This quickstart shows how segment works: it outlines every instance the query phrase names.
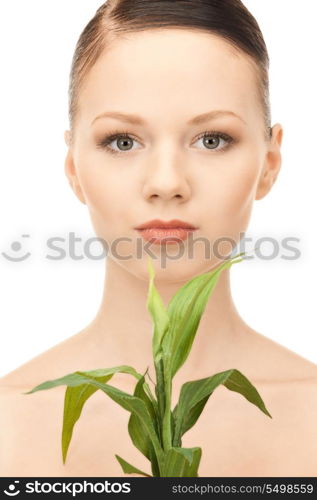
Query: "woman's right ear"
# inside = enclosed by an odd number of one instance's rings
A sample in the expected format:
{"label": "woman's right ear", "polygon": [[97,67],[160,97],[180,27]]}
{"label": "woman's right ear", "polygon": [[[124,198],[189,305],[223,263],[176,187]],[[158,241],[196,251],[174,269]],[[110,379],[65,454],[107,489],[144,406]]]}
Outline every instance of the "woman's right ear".
{"label": "woman's right ear", "polygon": [[84,204],[86,204],[85,198],[82,190],[80,184],[76,170],[73,157],[72,150],[70,146],[69,136],[69,131],[65,131],[64,136],[66,145],[68,146],[68,150],[67,155],[65,161],[64,168],[65,174],[68,179],[70,185],[75,194],[80,201]]}

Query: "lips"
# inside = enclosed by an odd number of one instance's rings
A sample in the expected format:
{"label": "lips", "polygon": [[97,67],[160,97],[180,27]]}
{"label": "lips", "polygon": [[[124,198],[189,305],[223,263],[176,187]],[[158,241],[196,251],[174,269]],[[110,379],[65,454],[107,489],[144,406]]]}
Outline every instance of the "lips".
{"label": "lips", "polygon": [[186,240],[190,234],[198,228],[184,221],[176,219],[169,221],[164,221],[156,219],[155,220],[149,221],[135,228],[137,230],[138,230],[144,240],[149,241],[154,244],[160,244],[158,245],[166,244],[175,243]]}
{"label": "lips", "polygon": [[169,229],[173,228],[192,229],[196,229],[198,228],[186,222],[176,219],[174,219],[170,221],[163,221],[158,219],[154,219],[154,220],[149,221],[135,228],[137,230],[153,228],[160,228]]}

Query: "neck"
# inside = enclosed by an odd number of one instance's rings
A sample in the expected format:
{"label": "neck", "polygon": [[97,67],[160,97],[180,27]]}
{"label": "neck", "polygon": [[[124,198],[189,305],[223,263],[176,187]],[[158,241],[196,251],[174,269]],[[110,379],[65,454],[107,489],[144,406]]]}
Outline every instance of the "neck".
{"label": "neck", "polygon": [[[107,260],[103,294],[99,310],[94,320],[89,326],[89,334],[100,352],[107,352],[113,361],[112,366],[126,364],[133,366],[139,373],[144,373],[148,366],[151,377],[155,373],[152,362],[152,336],[153,326],[152,319],[146,305],[148,290],[148,281],[139,279],[119,265],[112,258]],[[219,371],[239,367],[231,365],[240,358],[246,326],[236,310],[232,299],[230,287],[230,273],[228,268],[221,272],[216,286],[210,296],[200,322],[190,354],[180,371],[182,380],[187,376],[191,376],[194,372],[199,377],[209,376]],[[176,291],[185,283],[173,283],[159,282],[155,281],[155,285],[166,307]]]}

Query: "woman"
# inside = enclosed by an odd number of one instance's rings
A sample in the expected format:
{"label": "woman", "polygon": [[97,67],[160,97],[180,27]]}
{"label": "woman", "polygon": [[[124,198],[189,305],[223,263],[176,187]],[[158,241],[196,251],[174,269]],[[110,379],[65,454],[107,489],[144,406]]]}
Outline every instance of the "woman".
{"label": "woman", "polygon": [[[0,467],[2,475],[39,476],[123,476],[122,469],[114,457],[115,452],[142,470],[149,470],[149,463],[132,444],[127,431],[129,414],[99,391],[87,403],[75,428],[66,463],[62,464],[60,441],[65,386],[27,396],[20,394],[42,382],[71,372],[129,364],[143,374],[147,366],[154,378],[151,347],[152,322],[146,307],[148,286],[147,255],[153,256],[156,276],[155,282],[166,306],[178,289],[188,280],[217,266],[232,250],[232,240],[237,245],[248,225],[254,201],[266,197],[277,178],[281,165],[282,125],[270,123],[267,49],[257,22],[239,0],[202,0],[198,1],[114,0],[102,5],[81,35],[74,56],[70,82],[70,129],[64,133],[68,151],[65,163],[65,172],[70,185],[80,202],[87,205],[96,234],[104,240],[108,252],[103,296],[98,313],[91,323],[77,334],[2,378],[0,429],[3,451]],[[237,368],[256,386],[272,416],[272,421],[238,394],[221,387],[210,398],[199,421],[183,438],[183,447],[201,446],[203,451],[199,472],[200,476],[313,476],[317,469],[317,442],[315,430],[317,411],[317,366],[251,329],[240,316],[232,300],[229,270],[224,270],[203,315],[190,356],[175,377],[173,387],[173,407],[184,381],[199,379],[230,368]],[[112,384],[132,394],[135,383],[131,376],[116,374]],[[174,220],[181,229],[168,229]],[[150,229],[140,229],[146,222]]]}

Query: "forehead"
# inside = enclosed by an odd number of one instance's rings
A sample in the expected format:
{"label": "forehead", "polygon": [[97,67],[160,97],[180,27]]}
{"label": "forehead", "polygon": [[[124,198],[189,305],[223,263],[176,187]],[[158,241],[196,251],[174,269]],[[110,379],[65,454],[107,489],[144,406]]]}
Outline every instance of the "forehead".
{"label": "forehead", "polygon": [[210,109],[229,109],[241,115],[247,120],[251,120],[258,111],[258,95],[255,63],[248,55],[236,49],[228,42],[219,36],[197,30],[166,29],[150,29],[139,32],[125,34],[114,40],[99,58],[87,75],[80,93],[79,102],[80,114],[89,120],[102,111],[110,109],[119,109],[138,113],[138,108],[142,107],[142,115],[146,109],[150,115],[166,113],[178,116],[182,119],[199,111],[203,112]]}

